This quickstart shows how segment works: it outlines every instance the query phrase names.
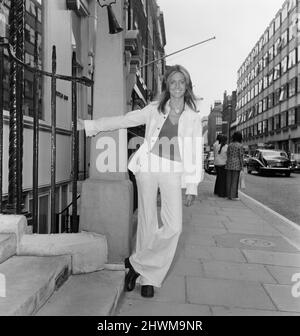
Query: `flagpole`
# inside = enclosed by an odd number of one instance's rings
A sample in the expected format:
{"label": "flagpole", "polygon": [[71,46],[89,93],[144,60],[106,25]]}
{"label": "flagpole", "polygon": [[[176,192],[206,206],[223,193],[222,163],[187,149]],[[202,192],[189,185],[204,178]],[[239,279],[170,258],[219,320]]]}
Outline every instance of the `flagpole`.
{"label": "flagpole", "polygon": [[186,50],[192,48],[201,44],[203,44],[212,40],[216,39],[215,35],[214,37],[210,38],[200,42],[194,44],[179,50],[172,53],[164,56],[158,59],[156,59],[150,62],[140,66],[140,68],[142,68],[148,66],[152,64],[160,61],[166,58],[181,52]]}

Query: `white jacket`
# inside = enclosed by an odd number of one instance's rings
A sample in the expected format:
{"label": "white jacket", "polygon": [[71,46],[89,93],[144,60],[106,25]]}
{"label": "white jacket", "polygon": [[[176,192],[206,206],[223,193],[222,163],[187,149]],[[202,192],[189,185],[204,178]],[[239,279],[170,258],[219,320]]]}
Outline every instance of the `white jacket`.
{"label": "white jacket", "polygon": [[[158,102],[153,102],[141,110],[132,111],[123,116],[103,117],[96,120],[85,120],[85,128],[87,136],[93,136],[102,131],[110,131],[118,129],[134,127],[144,124],[146,125],[145,139],[144,142],[130,160],[128,167],[134,174],[138,172],[145,160],[148,160],[150,152],[157,140],[161,129],[170,112],[169,101],[166,105],[166,113],[163,114],[158,111]],[[180,116],[178,127],[178,138],[180,154],[183,162],[182,184],[182,188],[186,188],[186,194],[192,194],[197,195],[197,187],[200,181],[202,181],[204,176],[202,159],[203,161],[202,124],[202,117],[199,111],[195,112],[186,105],[185,109]]]}

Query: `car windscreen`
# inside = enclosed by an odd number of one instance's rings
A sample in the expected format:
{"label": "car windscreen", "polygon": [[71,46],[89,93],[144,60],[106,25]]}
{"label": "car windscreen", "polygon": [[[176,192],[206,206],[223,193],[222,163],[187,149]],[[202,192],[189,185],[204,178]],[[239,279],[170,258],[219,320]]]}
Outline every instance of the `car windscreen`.
{"label": "car windscreen", "polygon": [[274,152],[262,152],[263,157],[266,159],[278,159],[287,158],[287,157],[284,153]]}

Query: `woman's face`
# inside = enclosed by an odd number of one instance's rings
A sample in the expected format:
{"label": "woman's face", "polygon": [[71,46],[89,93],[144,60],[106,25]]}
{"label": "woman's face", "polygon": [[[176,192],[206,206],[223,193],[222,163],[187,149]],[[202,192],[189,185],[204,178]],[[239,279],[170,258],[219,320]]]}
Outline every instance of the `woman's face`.
{"label": "woman's face", "polygon": [[179,72],[177,72],[170,76],[169,81],[169,88],[170,96],[173,98],[183,98],[186,90],[186,83],[185,78],[183,74]]}

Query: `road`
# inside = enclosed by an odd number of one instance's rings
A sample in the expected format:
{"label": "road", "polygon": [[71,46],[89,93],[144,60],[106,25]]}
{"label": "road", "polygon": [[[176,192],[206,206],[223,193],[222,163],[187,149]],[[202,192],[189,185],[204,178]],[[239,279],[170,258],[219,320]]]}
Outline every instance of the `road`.
{"label": "road", "polygon": [[[253,198],[292,221],[300,225],[300,173],[292,173],[290,177],[280,176],[281,175],[273,176],[261,176],[254,173],[250,175],[246,173],[245,177],[246,188],[241,191]],[[213,175],[209,175],[209,179],[214,178]]]}

